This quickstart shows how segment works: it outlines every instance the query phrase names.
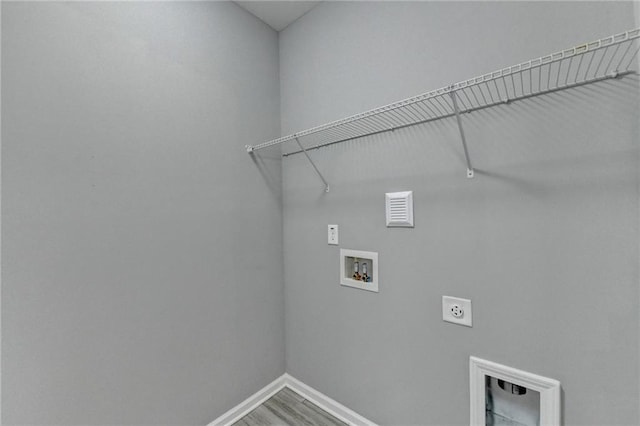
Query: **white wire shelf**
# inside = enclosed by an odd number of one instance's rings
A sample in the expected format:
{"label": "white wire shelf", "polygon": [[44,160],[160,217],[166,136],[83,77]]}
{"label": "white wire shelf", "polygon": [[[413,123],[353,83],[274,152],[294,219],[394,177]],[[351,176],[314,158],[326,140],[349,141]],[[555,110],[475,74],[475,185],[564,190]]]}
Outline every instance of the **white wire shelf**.
{"label": "white wire shelf", "polygon": [[467,162],[468,177],[474,177],[459,114],[475,111],[489,107],[584,85],[608,79],[619,78],[637,71],[636,58],[640,49],[640,28],[631,30],[577,46],[463,81],[381,107],[259,144],[246,146],[248,153],[292,141],[296,142],[298,149],[282,154],[286,157],[303,152],[309,159],[328,189],[328,185],[309,157],[307,151],[347,141],[450,117],[457,117]]}

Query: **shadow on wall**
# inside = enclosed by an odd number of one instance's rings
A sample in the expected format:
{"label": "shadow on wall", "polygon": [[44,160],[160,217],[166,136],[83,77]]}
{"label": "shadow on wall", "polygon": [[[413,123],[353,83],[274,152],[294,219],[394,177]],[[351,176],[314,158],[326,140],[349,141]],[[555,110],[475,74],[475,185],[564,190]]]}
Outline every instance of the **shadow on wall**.
{"label": "shadow on wall", "polygon": [[[630,75],[618,80],[600,82],[586,86],[498,106],[462,115],[472,161],[479,175],[515,184],[518,188],[532,194],[540,194],[552,186],[558,189],[569,184],[573,190],[604,185],[617,186],[625,182],[633,184],[635,177],[612,168],[612,163],[630,160],[638,150],[625,139],[630,126],[634,126],[639,108],[638,91],[640,80],[637,75]],[[455,118],[448,118],[387,133],[355,139],[343,143],[310,150],[310,154],[332,186],[332,192],[339,191],[339,185],[370,184],[416,178],[427,179],[434,184],[429,186],[449,189],[457,183],[447,181],[451,176],[464,177],[466,166]],[[287,187],[322,192],[322,186],[310,178],[312,171],[303,155],[297,154],[285,158],[288,174],[305,178],[285,181]],[[543,182],[555,176],[559,178],[545,188]]]}
{"label": "shadow on wall", "polygon": [[274,164],[281,161],[281,156],[279,147],[275,147],[259,152],[254,152],[248,155],[255,165],[273,196],[275,196],[280,202],[282,199],[282,176],[280,172],[280,167],[274,167]]}

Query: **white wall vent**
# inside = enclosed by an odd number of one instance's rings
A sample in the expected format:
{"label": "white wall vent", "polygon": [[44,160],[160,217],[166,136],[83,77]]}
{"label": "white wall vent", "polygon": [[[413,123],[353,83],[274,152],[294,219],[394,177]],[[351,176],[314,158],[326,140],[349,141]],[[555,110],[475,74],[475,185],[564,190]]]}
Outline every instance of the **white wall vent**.
{"label": "white wall vent", "polygon": [[412,191],[403,191],[405,192],[386,193],[385,199],[386,203],[386,223],[387,227],[414,227],[413,206],[413,200]]}

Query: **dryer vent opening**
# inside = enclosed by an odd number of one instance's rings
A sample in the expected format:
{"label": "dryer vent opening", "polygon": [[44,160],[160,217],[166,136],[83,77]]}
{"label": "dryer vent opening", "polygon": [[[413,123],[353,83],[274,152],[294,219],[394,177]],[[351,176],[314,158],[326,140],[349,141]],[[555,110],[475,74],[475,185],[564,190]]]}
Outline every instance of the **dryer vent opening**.
{"label": "dryer vent opening", "polygon": [[540,426],[540,393],[520,385],[511,383],[491,376],[485,376],[486,408],[486,417],[485,422],[487,426]]}

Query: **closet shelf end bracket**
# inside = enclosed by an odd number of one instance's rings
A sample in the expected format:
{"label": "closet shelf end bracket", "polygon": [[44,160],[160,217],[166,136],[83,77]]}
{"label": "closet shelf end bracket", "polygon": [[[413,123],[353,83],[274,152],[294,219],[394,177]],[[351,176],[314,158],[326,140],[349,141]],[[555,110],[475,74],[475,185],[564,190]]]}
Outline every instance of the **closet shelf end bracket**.
{"label": "closet shelf end bracket", "polygon": [[324,184],[325,186],[325,192],[329,192],[330,191],[330,187],[328,183],[319,170],[309,155],[307,151],[300,142],[297,135],[294,135],[294,138],[300,149],[303,152],[307,159],[310,163],[317,174]]}
{"label": "closet shelf end bracket", "polygon": [[460,115],[460,111],[458,106],[457,99],[455,92],[451,86],[451,90],[449,93],[450,97],[451,97],[454,109],[454,113],[456,118],[460,134],[464,152],[466,161],[467,169],[467,178],[474,178],[474,170],[471,161],[468,149]]}

